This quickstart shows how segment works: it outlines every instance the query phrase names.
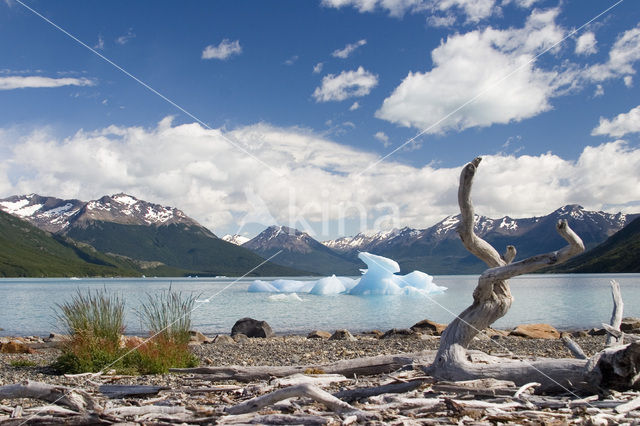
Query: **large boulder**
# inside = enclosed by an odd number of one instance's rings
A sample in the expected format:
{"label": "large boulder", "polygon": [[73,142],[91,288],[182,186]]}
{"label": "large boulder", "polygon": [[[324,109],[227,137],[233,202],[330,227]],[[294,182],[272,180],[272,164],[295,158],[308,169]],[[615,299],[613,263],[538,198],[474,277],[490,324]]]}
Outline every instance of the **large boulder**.
{"label": "large boulder", "polygon": [[426,319],[414,324],[410,329],[418,333],[430,335],[435,335],[440,336],[446,328],[448,324],[443,324],[439,323]]}
{"label": "large boulder", "polygon": [[26,344],[17,340],[13,340],[7,343],[0,343],[0,353],[21,354],[31,354],[36,352]]}
{"label": "large boulder", "polygon": [[213,340],[213,344],[219,345],[222,344],[235,344],[236,340],[233,338],[227,335],[217,335]]}
{"label": "large boulder", "polygon": [[232,328],[231,333],[232,337],[238,334],[243,334],[250,338],[265,338],[274,337],[275,335],[268,323],[265,321],[260,321],[250,318],[242,318],[236,322]]}
{"label": "large boulder", "polygon": [[197,345],[202,344],[211,343],[213,340],[202,333],[196,330],[191,330],[189,331],[190,337],[189,344],[192,345]]}
{"label": "large boulder", "polygon": [[339,329],[341,330],[336,330],[331,336],[328,340],[338,340],[355,341],[357,340],[348,330],[344,329]]}
{"label": "large boulder", "polygon": [[399,329],[393,328],[384,333],[380,338],[380,339],[403,338],[415,338],[417,333],[410,329]]}
{"label": "large boulder", "polygon": [[312,330],[307,336],[308,339],[329,339],[332,335],[328,332],[320,330]]}
{"label": "large boulder", "polygon": [[512,331],[511,331],[510,335],[528,338],[543,339],[560,339],[560,334],[557,329],[552,326],[548,324],[524,324],[518,326]]}
{"label": "large boulder", "polygon": [[621,323],[620,330],[624,332],[629,332],[640,333],[640,318],[630,317],[626,317],[624,318],[623,318]]}

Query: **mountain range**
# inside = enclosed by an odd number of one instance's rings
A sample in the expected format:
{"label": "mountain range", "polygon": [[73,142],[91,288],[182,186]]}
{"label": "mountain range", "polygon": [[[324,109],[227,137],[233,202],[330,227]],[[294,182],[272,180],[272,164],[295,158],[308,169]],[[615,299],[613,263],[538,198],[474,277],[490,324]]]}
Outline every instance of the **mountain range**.
{"label": "mountain range", "polygon": [[0,200],[0,209],[25,220],[42,230],[60,238],[67,238],[87,245],[100,252],[127,260],[136,264],[149,275],[196,275],[207,276],[226,275],[239,276],[251,271],[250,275],[292,276],[304,274],[300,271],[267,262],[260,266],[264,262],[263,258],[249,250],[224,241],[176,208],[162,206],[144,201],[125,194],[117,194],[86,202],[75,200],[65,200],[33,194],[24,196],[15,196]]}
{"label": "mountain range", "polygon": [[[58,242],[100,254],[111,267],[151,275],[241,275],[273,256],[272,260],[251,273],[255,275],[285,276],[318,274],[357,275],[364,265],[357,259],[357,252],[364,251],[395,259],[404,273],[419,270],[432,274],[480,273],[486,267],[464,248],[456,232],[460,219],[459,215],[447,217],[433,226],[425,229],[404,228],[319,242],[307,233],[284,226],[271,226],[252,239],[237,235],[226,235],[220,238],[178,209],[147,202],[125,194],[117,194],[86,202],[74,199],[68,200],[31,194],[0,199],[0,209],[29,222]],[[508,244],[515,245],[518,251],[517,260],[563,247],[566,243],[556,234],[555,225],[559,219],[567,219],[570,225],[582,239],[588,249],[598,246],[639,216],[588,211],[578,205],[567,205],[545,216],[517,219],[506,216],[498,219],[475,216],[475,232],[502,252]]]}
{"label": "mountain range", "polygon": [[[460,241],[456,229],[460,221],[460,215],[447,217],[433,226],[425,229],[404,228],[368,234],[364,233],[322,242],[322,246],[333,251],[329,253],[307,234],[288,228],[283,232],[280,227],[270,227],[250,241],[241,245],[264,255],[271,254],[279,250],[284,250],[274,261],[287,266],[305,264],[305,269],[322,274],[338,273],[338,262],[334,260],[337,255],[341,260],[339,269],[358,275],[358,269],[364,266],[357,258],[357,252],[365,251],[394,259],[400,264],[403,273],[419,270],[434,274],[479,273],[486,269],[485,265],[466,250]],[[578,205],[567,205],[545,216],[519,219],[506,217],[494,219],[483,216],[475,216],[475,233],[488,241],[499,251],[503,251],[507,245],[515,245],[518,252],[516,260],[559,249],[566,244],[555,230],[555,225],[559,219],[567,219],[570,225],[583,240],[587,249],[593,248],[621,229],[639,215],[615,214],[589,211]],[[318,262],[320,251],[332,260],[330,264]]]}

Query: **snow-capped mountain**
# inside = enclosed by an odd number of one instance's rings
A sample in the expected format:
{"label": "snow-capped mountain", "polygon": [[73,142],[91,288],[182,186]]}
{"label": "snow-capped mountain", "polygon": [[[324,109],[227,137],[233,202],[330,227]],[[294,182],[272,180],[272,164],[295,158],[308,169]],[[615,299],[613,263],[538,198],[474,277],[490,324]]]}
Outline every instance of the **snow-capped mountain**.
{"label": "snow-capped mountain", "polygon": [[222,240],[223,240],[236,245],[240,246],[249,241],[250,239],[241,235],[237,234],[232,235],[228,234],[224,236],[223,235]]}
{"label": "snow-capped mountain", "polygon": [[320,274],[329,274],[356,275],[361,266],[360,262],[346,259],[342,256],[316,240],[306,233],[286,226],[271,226],[241,246],[269,259],[275,255],[271,261],[277,264]]}
{"label": "snow-capped mountain", "polygon": [[172,207],[166,207],[141,200],[129,195],[121,193],[86,202],[74,199],[64,200],[53,197],[45,197],[34,194],[10,197],[0,200],[0,208],[6,212],[25,219],[41,229],[54,233],[65,232],[70,226],[80,226],[84,223],[91,221],[99,221],[135,225],[158,226],[176,223],[199,226],[197,222],[187,216],[181,211]]}
{"label": "snow-capped mountain", "polygon": [[[353,237],[346,237],[323,243],[351,260],[361,250],[392,258],[399,262],[404,271],[418,269],[430,273],[475,273],[483,270],[484,266],[464,249],[455,230],[460,222],[460,215],[447,217],[432,227],[423,230],[407,228],[384,233],[372,234],[359,234]],[[518,252],[516,260],[561,248],[565,243],[555,230],[555,225],[559,219],[567,219],[571,227],[583,240],[587,248],[591,248],[605,240],[639,215],[616,214],[588,211],[578,205],[567,205],[546,216],[516,219],[507,216],[496,219],[476,215],[474,227],[476,234],[488,241],[501,253],[509,244],[515,245]]]}

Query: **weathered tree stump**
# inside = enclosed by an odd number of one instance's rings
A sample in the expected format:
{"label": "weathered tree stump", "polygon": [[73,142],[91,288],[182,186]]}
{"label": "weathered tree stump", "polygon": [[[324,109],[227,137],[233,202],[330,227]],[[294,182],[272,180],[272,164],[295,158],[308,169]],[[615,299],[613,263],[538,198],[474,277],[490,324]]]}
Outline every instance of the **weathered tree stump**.
{"label": "weathered tree stump", "polygon": [[461,171],[458,199],[461,213],[461,221],[457,230],[464,245],[470,252],[486,263],[489,268],[480,277],[473,295],[473,304],[452,321],[443,333],[436,358],[432,365],[425,367],[426,372],[439,379],[456,381],[489,378],[513,381],[518,385],[536,382],[541,384],[540,390],[559,390],[566,391],[604,386],[624,388],[634,387],[638,379],[638,369],[640,357],[640,346],[630,345],[609,348],[590,359],[547,359],[536,361],[526,361],[473,363],[469,361],[467,348],[474,337],[508,312],[513,301],[508,282],[509,278],[536,271],[548,266],[560,264],[585,250],[581,240],[570,228],[566,220],[559,221],[556,227],[559,234],[567,241],[568,245],[560,250],[535,256],[513,263],[516,253],[515,247],[508,246],[504,255],[500,255],[496,249],[474,233],[474,210],[471,199],[472,182],[481,160],[478,156]]}

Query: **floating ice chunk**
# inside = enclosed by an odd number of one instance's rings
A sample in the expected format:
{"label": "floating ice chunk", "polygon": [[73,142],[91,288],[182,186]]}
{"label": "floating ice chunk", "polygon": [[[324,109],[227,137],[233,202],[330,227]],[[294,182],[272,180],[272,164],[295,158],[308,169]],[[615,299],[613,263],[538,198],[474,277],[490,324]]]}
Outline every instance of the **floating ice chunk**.
{"label": "floating ice chunk", "polygon": [[338,279],[334,274],[330,277],[323,278],[317,281],[313,287],[310,292],[311,294],[322,295],[333,295],[342,293],[346,291],[346,288],[340,279]]}
{"label": "floating ice chunk", "polygon": [[349,294],[360,295],[395,295],[402,294],[410,296],[424,296],[431,293],[444,291],[446,288],[435,285],[431,276],[420,271],[416,271],[403,276],[395,274],[401,270],[398,263],[390,259],[364,252],[357,254],[361,260],[367,264],[367,268],[359,282],[354,288],[350,290]]}
{"label": "floating ice chunk", "polygon": [[288,294],[278,293],[280,294],[274,294],[269,296],[268,299],[271,301],[275,301],[277,302],[282,301],[286,302],[291,301],[295,301],[304,302],[305,300],[299,297],[296,293],[292,293]]}
{"label": "floating ice chunk", "polygon": [[341,282],[345,288],[346,292],[348,292],[359,283],[359,279],[355,280],[351,278],[347,277],[337,277],[337,279],[341,281]]}
{"label": "floating ice chunk", "polygon": [[443,292],[447,288],[438,286],[433,283],[433,278],[424,272],[414,271],[406,275],[396,275],[400,270],[399,264],[391,259],[361,251],[358,256],[362,261],[366,263],[368,268],[362,270],[363,276],[358,280],[346,277],[338,277],[334,275],[315,281],[304,281],[280,279],[269,282],[258,280],[254,281],[249,287],[248,292],[291,293],[308,293],[319,295],[350,294],[355,295],[405,295],[413,297],[425,296],[431,293]]}
{"label": "floating ice chunk", "polygon": [[277,288],[276,288],[270,283],[265,281],[259,280],[254,280],[248,289],[248,292],[271,292],[275,293],[279,292]]}
{"label": "floating ice chunk", "polygon": [[285,293],[290,293],[301,292],[306,283],[305,281],[291,280],[279,279],[274,281],[270,283],[280,292]]}

